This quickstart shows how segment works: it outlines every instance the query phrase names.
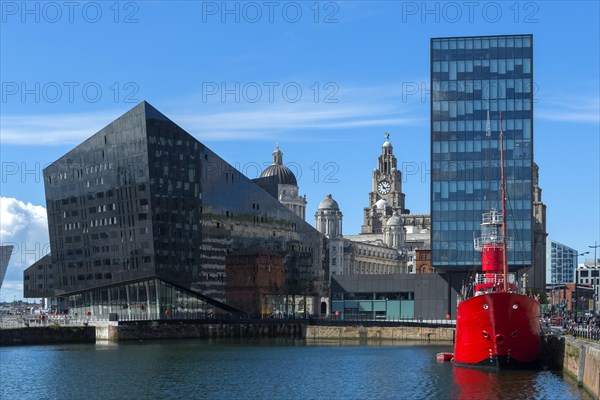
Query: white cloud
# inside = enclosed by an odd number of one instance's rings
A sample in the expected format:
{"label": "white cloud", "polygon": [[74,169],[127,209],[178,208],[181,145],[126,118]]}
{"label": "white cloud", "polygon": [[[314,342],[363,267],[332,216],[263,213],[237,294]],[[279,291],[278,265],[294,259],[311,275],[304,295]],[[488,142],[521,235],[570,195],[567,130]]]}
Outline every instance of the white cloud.
{"label": "white cloud", "polygon": [[423,119],[396,111],[389,107],[364,104],[351,104],[347,105],[331,104],[320,105],[316,104],[297,104],[299,105],[273,106],[262,106],[250,111],[240,110],[210,114],[173,114],[172,119],[178,124],[201,140],[271,140],[273,132],[302,130],[307,133],[354,128],[369,127],[379,127],[386,128],[399,125],[417,125],[423,122]]}
{"label": "white cloud", "polygon": [[[303,130],[310,139],[311,131],[320,139],[322,131],[369,127],[380,127],[385,129],[400,125],[425,125],[428,107],[422,101],[419,93],[403,98],[405,83],[381,87],[363,87],[341,88],[330,99],[338,103],[325,102],[326,96],[332,92],[323,93],[316,103],[308,94],[297,103],[281,101],[270,103],[266,101],[257,103],[241,102],[222,103],[219,96],[203,102],[199,95],[169,101],[167,109],[158,104],[153,105],[200,140],[270,140],[275,132]],[[0,125],[3,143],[24,145],[34,142],[39,145],[78,144],[117,118],[122,112],[106,110],[94,113],[3,116]],[[423,109],[416,114],[415,108]],[[419,83],[410,82],[413,86]]]}
{"label": "white cloud", "polygon": [[23,296],[23,271],[32,264],[49,252],[48,226],[46,209],[42,206],[24,202],[14,198],[0,197],[0,244],[5,245],[14,245],[13,252],[11,256],[2,288],[1,299],[5,301],[12,301],[15,296],[20,300]]}
{"label": "white cloud", "polygon": [[119,115],[119,111],[109,112],[105,111],[94,113],[62,114],[34,115],[21,115],[17,116],[3,115],[0,121],[0,132],[3,144],[11,144],[28,145],[32,143],[39,145],[72,144],[78,144],[107,125]]}
{"label": "white cloud", "polygon": [[559,100],[550,100],[539,105],[535,112],[535,117],[541,119],[550,121],[565,122],[596,123],[600,123],[600,99],[596,97],[592,97],[586,98],[582,96],[578,98],[563,98]]}

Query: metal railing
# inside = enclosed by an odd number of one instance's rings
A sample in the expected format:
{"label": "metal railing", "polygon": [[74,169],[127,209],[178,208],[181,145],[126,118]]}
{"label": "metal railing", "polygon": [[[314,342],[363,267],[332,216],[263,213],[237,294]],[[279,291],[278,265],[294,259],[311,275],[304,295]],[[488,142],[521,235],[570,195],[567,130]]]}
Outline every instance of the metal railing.
{"label": "metal railing", "polygon": [[[503,245],[503,236],[499,235],[490,235],[486,234],[481,236],[474,239],[474,248],[478,251],[482,251],[483,247],[492,247],[501,248]],[[506,237],[506,243],[507,249],[514,249],[514,239],[511,237]]]}
{"label": "metal railing", "polygon": [[[176,313],[172,315],[150,315],[146,314],[123,316],[118,317],[118,321],[122,323],[143,323],[155,321],[162,323],[179,323],[183,322],[199,324],[224,323],[303,323],[313,325],[330,325],[341,326],[348,325],[379,326],[412,326],[435,327],[442,326],[455,327],[455,320],[439,318],[440,319],[413,317],[383,317],[379,316],[374,318],[370,315],[348,314],[323,316],[297,315],[278,316],[233,314],[219,315],[212,315],[192,313]],[[109,318],[105,316],[100,316],[44,315],[23,315],[19,316],[3,315],[0,319],[0,329],[8,329],[30,327],[77,326],[91,326],[109,322]]]}
{"label": "metal railing", "polygon": [[[504,274],[477,273],[475,277],[475,284],[489,284],[500,285],[504,283]],[[512,274],[508,274],[507,278],[507,283],[511,284],[515,284],[515,276]]]}
{"label": "metal railing", "polygon": [[600,327],[596,326],[584,325],[574,325],[568,328],[567,332],[571,334],[575,337],[600,342]]}

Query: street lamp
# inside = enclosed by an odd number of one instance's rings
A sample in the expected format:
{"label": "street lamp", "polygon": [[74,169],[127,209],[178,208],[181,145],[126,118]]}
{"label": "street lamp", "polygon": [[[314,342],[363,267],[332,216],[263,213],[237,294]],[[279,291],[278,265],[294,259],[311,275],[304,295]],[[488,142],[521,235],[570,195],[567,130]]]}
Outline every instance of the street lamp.
{"label": "street lamp", "polygon": [[577,311],[579,301],[578,300],[578,282],[579,278],[578,269],[578,260],[579,256],[583,256],[587,254],[589,254],[589,250],[588,252],[580,253],[576,255],[575,276],[575,297],[574,310],[573,310],[575,318],[575,321],[577,321],[578,314]]}
{"label": "street lamp", "polygon": [[[594,291],[593,307],[594,313],[595,315],[596,307],[596,303],[599,299],[597,298],[600,294],[600,287],[596,287]],[[595,240],[595,245],[593,246],[587,246],[590,248],[594,248],[594,269],[597,269],[597,258],[596,253],[597,249],[600,245],[599,246]]]}
{"label": "street lamp", "polygon": [[[597,261],[596,252],[598,247],[600,247],[600,244],[599,246],[595,240],[595,245],[593,246],[588,246],[589,248],[593,248],[594,250],[594,266],[596,269],[597,265]],[[585,254],[587,254],[586,252]]]}

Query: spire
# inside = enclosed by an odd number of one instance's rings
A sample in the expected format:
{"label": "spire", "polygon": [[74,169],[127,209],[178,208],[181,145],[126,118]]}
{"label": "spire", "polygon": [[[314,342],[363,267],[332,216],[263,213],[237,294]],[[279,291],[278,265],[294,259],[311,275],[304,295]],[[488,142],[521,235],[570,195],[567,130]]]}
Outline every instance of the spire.
{"label": "spire", "polygon": [[273,159],[272,165],[281,165],[283,164],[282,159],[282,155],[284,154],[280,151],[278,143],[277,142],[275,151],[272,153]]}

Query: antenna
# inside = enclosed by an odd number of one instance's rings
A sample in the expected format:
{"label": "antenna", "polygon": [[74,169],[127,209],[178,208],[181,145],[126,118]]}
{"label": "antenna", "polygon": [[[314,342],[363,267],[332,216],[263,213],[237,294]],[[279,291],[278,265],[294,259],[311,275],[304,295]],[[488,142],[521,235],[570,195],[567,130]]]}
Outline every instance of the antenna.
{"label": "antenna", "polygon": [[486,188],[485,209],[491,209],[491,199],[490,201],[491,193],[491,146],[490,142],[491,138],[491,126],[489,104],[488,100],[488,105],[486,127],[486,163],[485,167],[486,169]]}
{"label": "antenna", "polygon": [[501,170],[501,194],[502,216],[502,236],[503,258],[503,281],[504,291],[507,291],[508,265],[507,258],[507,242],[506,244],[507,236],[506,219],[505,196],[505,182],[504,159],[503,133],[502,126],[502,112],[500,112],[500,133],[499,137]]}

